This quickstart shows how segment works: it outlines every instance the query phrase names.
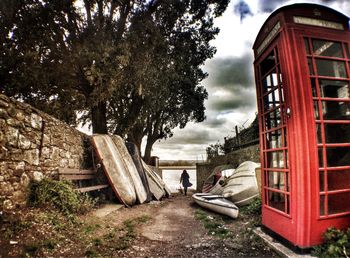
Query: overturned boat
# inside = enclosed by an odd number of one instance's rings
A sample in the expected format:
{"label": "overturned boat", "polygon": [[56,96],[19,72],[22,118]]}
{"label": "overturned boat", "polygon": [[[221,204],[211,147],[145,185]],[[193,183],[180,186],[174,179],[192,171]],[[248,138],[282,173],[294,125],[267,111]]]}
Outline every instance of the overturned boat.
{"label": "overturned boat", "polygon": [[206,193],[197,193],[192,195],[192,197],[196,203],[202,207],[224,215],[228,216],[232,218],[237,218],[239,213],[239,210],[237,206],[230,201],[226,199],[221,195],[214,195]]}
{"label": "overturned boat", "polygon": [[202,188],[202,192],[205,193],[217,194],[218,195],[222,194],[224,189],[225,183],[227,182],[227,178],[233,174],[235,170],[233,165],[229,164],[224,164],[226,165],[221,165],[214,168],[213,171],[208,177],[204,183]]}
{"label": "overturned boat", "polygon": [[261,164],[250,161],[245,161],[239,165],[232,175],[228,178],[228,182],[224,187],[222,195],[226,198],[234,203],[238,206],[241,206],[249,204],[257,197],[259,196],[259,192],[257,180],[255,173],[256,169],[260,167]]}

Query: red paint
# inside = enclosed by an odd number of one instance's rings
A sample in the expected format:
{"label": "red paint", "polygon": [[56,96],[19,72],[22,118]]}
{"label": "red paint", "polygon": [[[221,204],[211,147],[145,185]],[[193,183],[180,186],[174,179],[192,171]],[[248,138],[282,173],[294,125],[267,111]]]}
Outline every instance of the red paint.
{"label": "red paint", "polygon": [[[322,233],[329,227],[345,228],[350,227],[350,88],[349,48],[350,42],[349,21],[348,17],[327,7],[311,4],[297,4],[281,8],[273,13],[264,24],[259,33],[254,44],[255,62],[254,62],[258,102],[262,175],[262,197],[263,201],[262,224],[298,247],[307,248],[322,242]],[[309,24],[317,22],[317,26]]]}

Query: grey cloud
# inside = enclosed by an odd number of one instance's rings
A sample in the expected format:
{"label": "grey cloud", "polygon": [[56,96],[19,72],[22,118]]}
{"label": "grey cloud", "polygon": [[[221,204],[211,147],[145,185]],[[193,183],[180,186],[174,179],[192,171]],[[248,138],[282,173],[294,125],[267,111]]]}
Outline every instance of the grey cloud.
{"label": "grey cloud", "polygon": [[253,15],[249,6],[245,1],[241,0],[235,5],[234,6],[234,13],[238,14],[240,17],[241,22],[245,17],[249,15]]}
{"label": "grey cloud", "polygon": [[253,60],[252,56],[247,53],[240,57],[216,58],[212,59],[208,64],[208,68],[209,76],[208,81],[212,87],[218,87],[224,87],[222,88],[232,87],[232,85],[239,85],[247,87],[251,87],[253,82]]}

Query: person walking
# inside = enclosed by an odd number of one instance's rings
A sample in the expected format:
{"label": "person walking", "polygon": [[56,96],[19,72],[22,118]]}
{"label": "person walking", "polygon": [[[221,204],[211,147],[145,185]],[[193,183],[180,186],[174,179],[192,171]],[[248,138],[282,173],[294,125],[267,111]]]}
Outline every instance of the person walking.
{"label": "person walking", "polygon": [[185,170],[183,170],[183,171],[180,178],[180,185],[182,182],[182,184],[184,188],[184,195],[187,195],[187,188],[191,186],[192,186],[192,185],[189,180],[190,177],[187,171]]}

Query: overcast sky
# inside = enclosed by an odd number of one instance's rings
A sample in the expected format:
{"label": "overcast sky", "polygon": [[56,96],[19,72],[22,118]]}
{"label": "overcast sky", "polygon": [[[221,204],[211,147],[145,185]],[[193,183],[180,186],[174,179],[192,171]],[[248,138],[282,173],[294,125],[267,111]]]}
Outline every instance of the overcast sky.
{"label": "overcast sky", "polygon": [[225,137],[234,135],[234,129],[236,125],[241,128],[249,126],[257,113],[253,66],[253,56],[252,45],[260,28],[272,11],[282,6],[297,3],[318,3],[332,8],[350,16],[350,0],[285,1],[281,0],[232,0],[224,14],[214,22],[220,28],[220,32],[213,44],[217,47],[217,52],[213,59],[207,61],[204,67],[205,71],[209,73],[208,77],[203,83],[209,93],[209,97],[205,104],[207,121],[200,123],[190,123],[183,129],[175,129],[173,138],[154,143],[152,155],[157,156],[163,160],[190,159],[201,160],[206,158],[205,148],[218,142],[223,143]]}

